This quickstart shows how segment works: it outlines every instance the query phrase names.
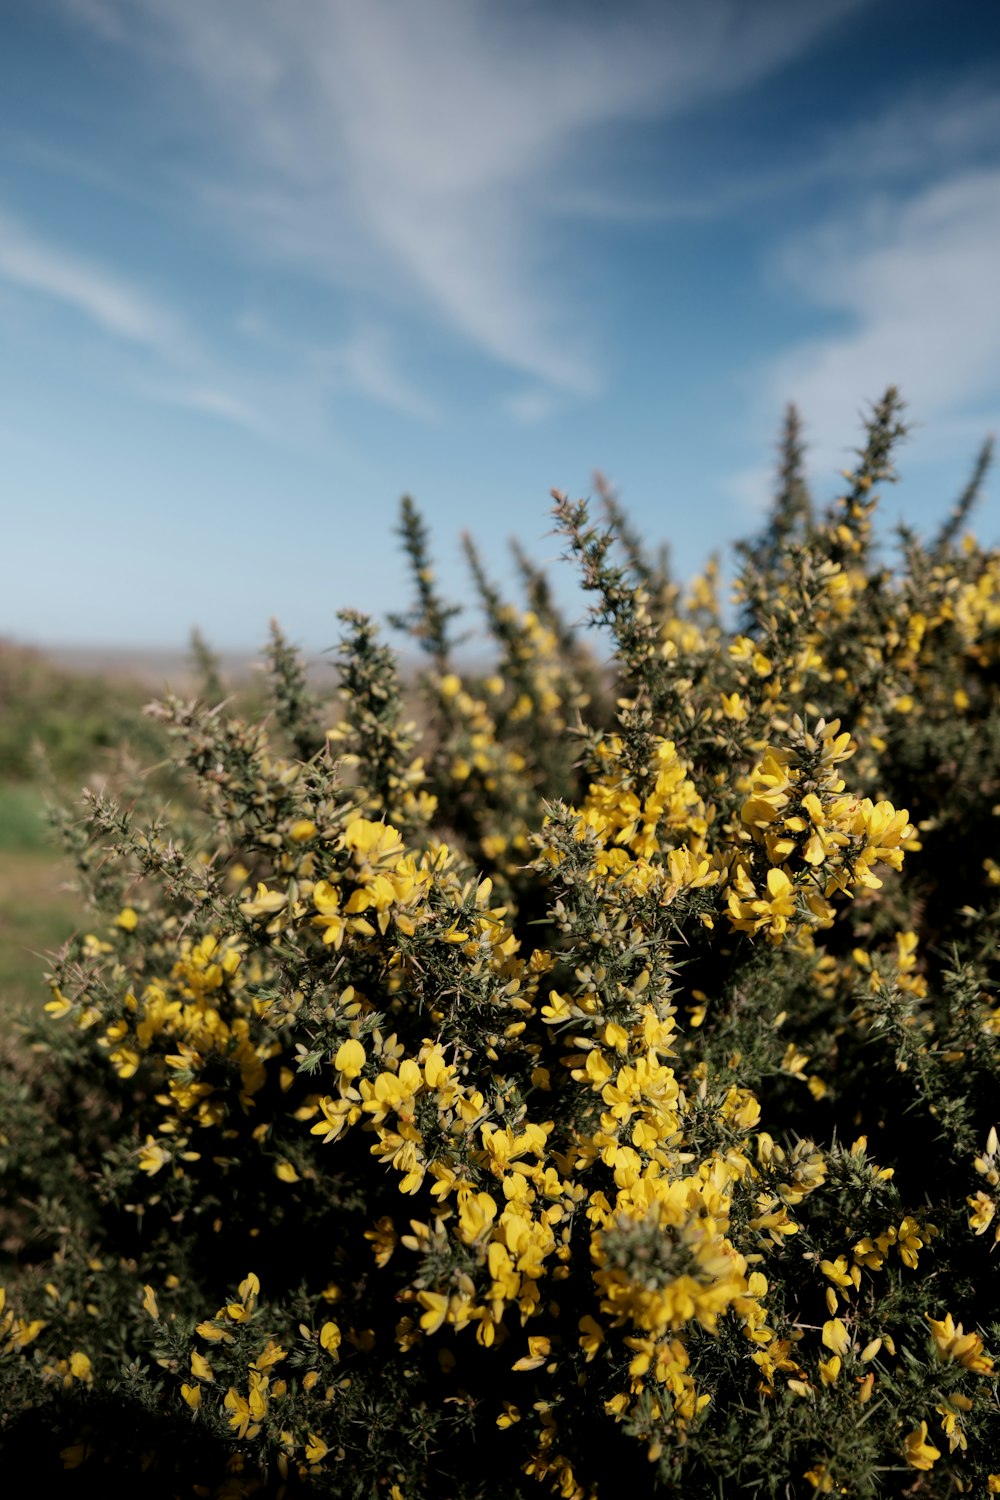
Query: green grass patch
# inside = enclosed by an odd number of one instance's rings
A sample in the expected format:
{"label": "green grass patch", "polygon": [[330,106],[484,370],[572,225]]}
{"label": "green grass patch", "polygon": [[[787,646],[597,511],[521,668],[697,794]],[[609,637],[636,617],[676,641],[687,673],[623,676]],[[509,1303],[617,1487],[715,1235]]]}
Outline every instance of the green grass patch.
{"label": "green grass patch", "polygon": [[43,796],[36,786],[14,783],[0,786],[0,852],[43,851],[50,847],[52,837],[46,816],[46,804]]}
{"label": "green grass patch", "polygon": [[47,997],[42,977],[49,965],[45,955],[60,947],[82,920],[80,899],[69,886],[70,870],[64,860],[53,850],[22,848],[18,850],[0,849],[0,1015],[5,1021],[26,1016]]}

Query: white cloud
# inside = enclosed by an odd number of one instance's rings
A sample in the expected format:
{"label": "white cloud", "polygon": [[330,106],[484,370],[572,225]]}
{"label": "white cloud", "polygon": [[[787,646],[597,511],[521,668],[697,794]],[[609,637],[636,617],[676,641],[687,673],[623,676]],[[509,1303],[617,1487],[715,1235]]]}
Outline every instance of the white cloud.
{"label": "white cloud", "polygon": [[346,389],[366,396],[379,403],[409,416],[431,421],[437,413],[433,401],[416,390],[400,372],[391,336],[386,328],[367,325],[357,329],[355,333],[338,346],[313,356],[313,363],[324,371],[334,389]]}
{"label": "white cloud", "polygon": [[380,404],[424,421],[434,421],[439,415],[435,401],[404,374],[392,332],[385,324],[359,323],[351,334],[332,344],[317,342],[305,347],[299,338],[291,335],[258,307],[250,306],[235,318],[235,330],[243,339],[252,341],[265,351],[270,362],[302,370],[315,395],[360,394]]}
{"label": "white cloud", "polygon": [[105,0],[63,0],[63,5],[94,32],[104,40],[116,41],[121,39],[123,32],[122,25],[112,5]]}
{"label": "white cloud", "polygon": [[197,409],[251,429],[262,430],[261,420],[248,402],[219,385],[220,373],[183,320],[172,309],[111,269],[56,245],[19,220],[0,210],[0,281],[73,310],[115,342],[142,351],[153,374],[132,375],[131,384],[152,398]]}
{"label": "white cloud", "polygon": [[144,389],[152,396],[167,403],[222,419],[256,434],[270,430],[258,411],[244,401],[225,390],[206,385],[154,382],[144,384]]}
{"label": "white cloud", "polygon": [[780,356],[756,383],[771,416],[791,397],[801,407],[816,440],[815,461],[841,467],[844,446],[857,429],[857,414],[864,398],[877,398],[889,384],[897,384],[918,420],[965,433],[970,413],[1000,412],[1000,301],[996,294],[1000,230],[1000,169],[964,173],[903,200],[882,199],[861,215],[829,226],[785,250],[779,272],[794,291],[814,307],[834,315],[841,327],[824,337],[812,339]]}
{"label": "white cloud", "polygon": [[502,404],[503,409],[520,424],[527,426],[536,425],[550,417],[559,409],[560,403],[559,396],[549,389],[537,387],[530,387],[512,394],[505,398]]}
{"label": "white cloud", "polygon": [[[700,0],[699,5],[645,1],[604,9],[491,4],[486,0],[298,0],[121,0],[109,11],[151,60],[162,85],[166,57],[197,83],[205,113],[200,129],[211,163],[205,174],[206,196],[245,236],[266,237],[274,254],[299,257],[340,283],[430,314],[490,358],[559,391],[586,397],[600,389],[601,371],[592,319],[580,312],[585,295],[568,220],[553,224],[557,191],[573,164],[585,163],[599,129],[678,114],[758,80],[809,46],[821,31],[864,0],[828,0],[805,7],[797,0]],[[190,88],[184,98],[186,128],[192,129]]]}
{"label": "white cloud", "polygon": [[42,295],[70,307],[114,337],[175,359],[185,350],[186,337],[180,324],[168,309],[120,277],[78,255],[55,246],[18,221],[0,211],[0,277],[17,286]]}
{"label": "white cloud", "polygon": [[869,178],[917,172],[923,177],[954,167],[956,163],[967,166],[972,158],[985,151],[994,156],[1000,136],[1000,96],[993,80],[969,79],[945,92],[938,85],[910,90],[874,119],[863,119],[850,127],[838,129],[818,161],[819,175]]}
{"label": "white cloud", "polygon": [[[263,378],[239,371],[213,353],[177,312],[116,271],[54,243],[20,220],[0,209],[0,281],[72,309],[116,343],[135,348],[147,356],[145,366],[122,373],[129,384],[147,398],[203,413],[262,435],[296,434],[309,442],[323,422],[319,408],[325,399],[347,390],[414,417],[430,421],[435,415],[434,403],[412,387],[399,371],[389,330],[368,324],[338,344],[307,349],[276,335],[261,323],[245,322],[244,333],[270,344],[274,367]],[[275,411],[283,413],[279,422],[271,419]]]}
{"label": "white cloud", "polygon": [[750,465],[729,475],[724,482],[724,492],[729,499],[734,502],[743,517],[758,524],[768,514],[774,495],[776,466]]}
{"label": "white cloud", "polygon": [[972,76],[944,93],[938,84],[911,88],[879,113],[836,125],[817,141],[811,132],[786,140],[770,162],[730,176],[727,162],[719,171],[704,173],[698,187],[637,194],[570,181],[556,191],[560,210],[602,222],[642,223],[717,219],[825,185],[838,191],[869,192],[881,185],[922,182],[996,159],[1000,130],[1000,97],[993,80]]}

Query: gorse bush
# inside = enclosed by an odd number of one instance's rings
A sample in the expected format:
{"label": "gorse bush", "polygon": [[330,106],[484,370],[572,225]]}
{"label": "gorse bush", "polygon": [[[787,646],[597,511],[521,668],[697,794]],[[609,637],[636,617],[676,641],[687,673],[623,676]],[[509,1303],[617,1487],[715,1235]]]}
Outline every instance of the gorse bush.
{"label": "gorse bush", "polygon": [[872,515],[904,426],[892,391],[874,408],[842,497],[816,514],[802,478],[798,421],[789,414],[776,502],[766,533],[742,548],[735,629],[720,612],[714,568],[684,589],[643,546],[605,486],[603,521],[557,494],[555,521],[614,654],[606,668],[561,618],[547,580],[518,552],[528,607],[506,603],[468,548],[497,660],[479,676],[455,667],[452,610],[436,593],[422,518],[407,501],[401,525],[416,592],[403,623],[426,653],[417,726],[393,656],[368,618],[343,615],[339,710],[321,702],[280,632],[271,641],[272,712],[253,723],[212,702],[159,705],[190,790],[166,809],[93,796],[64,830],[98,914],[53,965],[47,1021],[12,1055],[1,1116],[7,1306],[0,1322],[0,1390],[8,1451],[65,1492],[227,1496],[304,1493],[394,1499],[540,1496],[979,1496],[1000,1491],[1000,1437],[993,1352],[1000,1349],[997,942],[1000,871],[1000,557],[964,533],[989,457],[932,541],[901,529],[895,566],[876,555]]}

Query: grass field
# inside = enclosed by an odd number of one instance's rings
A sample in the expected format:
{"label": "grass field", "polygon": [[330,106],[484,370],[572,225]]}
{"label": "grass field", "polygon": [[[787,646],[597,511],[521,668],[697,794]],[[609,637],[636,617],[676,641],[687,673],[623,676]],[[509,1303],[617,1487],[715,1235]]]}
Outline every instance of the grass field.
{"label": "grass field", "polygon": [[[113,770],[122,746],[131,745],[146,763],[157,760],[163,749],[142,710],[153,681],[161,683],[168,658],[153,664],[127,653],[122,660],[87,659],[60,662],[40,652],[0,640],[0,1016],[8,1030],[11,1019],[26,1015],[46,998],[42,977],[47,967],[46,955],[62,945],[83,919],[81,903],[72,891],[72,871],[55,843],[46,818],[46,794],[41,788],[52,785],[63,800],[75,803],[84,784],[103,781]],[[184,659],[179,655],[169,658],[171,668],[182,676]]]}
{"label": "grass field", "polygon": [[46,954],[61,945],[81,920],[81,905],[71,888],[71,870],[51,841],[44,815],[44,802],[40,793],[32,786],[0,785],[0,1014],[8,1021],[25,1015],[45,997],[42,976],[46,968]]}

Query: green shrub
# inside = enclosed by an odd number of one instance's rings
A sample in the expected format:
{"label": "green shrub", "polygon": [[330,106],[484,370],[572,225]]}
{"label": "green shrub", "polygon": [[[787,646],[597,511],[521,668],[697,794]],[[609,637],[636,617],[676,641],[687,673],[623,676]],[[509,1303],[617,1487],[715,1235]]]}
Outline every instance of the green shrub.
{"label": "green shrub", "polygon": [[998,1161],[997,816],[1000,811],[1000,556],[961,534],[986,464],[932,542],[902,531],[894,567],[875,554],[872,514],[903,427],[892,391],[875,407],[843,496],[817,516],[804,487],[795,419],[786,430],[780,487],[767,533],[742,548],[739,627],[724,623],[713,569],[685,590],[643,548],[607,491],[608,530],[560,495],[555,520],[615,653],[605,670],[561,618],[545,579],[521,556],[528,609],[507,605],[470,552],[498,660],[486,676],[458,671],[419,516],[407,502],[402,527],[417,593],[405,623],[427,654],[419,729],[407,720],[395,659],[365,617],[343,615],[340,713],[319,701],[280,635],[272,643],[273,712],[261,723],[171,699],[157,710],[189,779],[190,797],[166,810],[93,796],[65,833],[100,918],[54,964],[48,1021],[10,1067],[0,1118],[8,1302],[0,1327],[0,1394],[8,1449],[68,1492],[234,1496],[306,1492],[367,1498],[672,1495],[982,1495],[1000,1490],[1000,1440],[992,1349],[1000,1336],[995,1224]]}

